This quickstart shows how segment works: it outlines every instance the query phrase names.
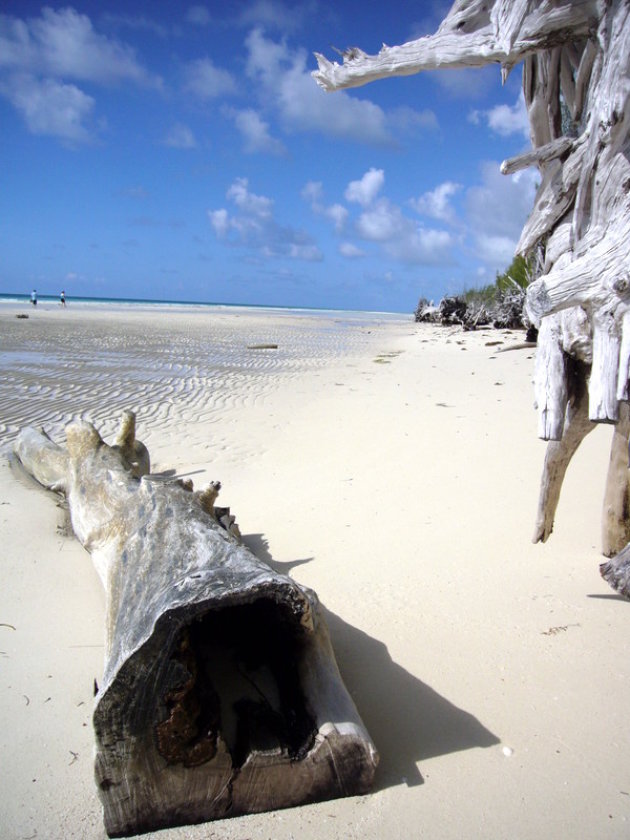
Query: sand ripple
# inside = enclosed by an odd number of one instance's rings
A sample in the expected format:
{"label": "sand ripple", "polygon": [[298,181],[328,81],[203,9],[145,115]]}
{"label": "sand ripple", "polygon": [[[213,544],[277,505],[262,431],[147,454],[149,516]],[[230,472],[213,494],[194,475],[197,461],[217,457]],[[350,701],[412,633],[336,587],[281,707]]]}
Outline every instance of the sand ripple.
{"label": "sand ripple", "polygon": [[[212,423],[222,412],[260,406],[281,380],[321,367],[332,359],[355,354],[370,341],[373,324],[361,319],[340,324],[338,318],[292,314],[277,315],[266,312],[189,310],[136,311],[123,307],[100,312],[74,310],[34,312],[28,320],[17,319],[10,313],[2,313],[0,388],[0,432],[3,442],[10,441],[24,425],[43,426],[53,439],[63,441],[63,427],[76,415],[93,421],[106,437],[114,432],[122,409],[135,409],[143,438],[150,445],[152,435],[178,423]],[[278,345],[278,349],[247,349],[261,343]]]}

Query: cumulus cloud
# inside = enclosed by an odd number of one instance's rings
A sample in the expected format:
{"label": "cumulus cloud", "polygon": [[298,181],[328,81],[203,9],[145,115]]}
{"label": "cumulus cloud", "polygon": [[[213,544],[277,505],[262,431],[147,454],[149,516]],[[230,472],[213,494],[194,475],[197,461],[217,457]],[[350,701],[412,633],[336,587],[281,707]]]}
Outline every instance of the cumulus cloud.
{"label": "cumulus cloud", "polygon": [[510,176],[501,175],[498,162],[484,162],[480,168],[481,182],[467,190],[465,200],[467,220],[477,257],[494,271],[503,270],[512,260],[522,228],[532,208],[539,176],[537,171],[525,170]]}
{"label": "cumulus cloud", "polygon": [[210,58],[203,58],[190,62],[185,68],[184,73],[185,77],[184,86],[186,90],[203,100],[208,100],[235,93],[237,89],[236,81],[227,70],[216,67]]}
{"label": "cumulus cloud", "polygon": [[8,84],[0,84],[0,93],[4,94],[23,117],[30,132],[37,135],[52,135],[71,144],[85,143],[90,141],[91,133],[87,123],[92,115],[94,107],[94,99],[83,92],[73,84],[66,84],[50,79],[40,80],[29,75],[19,75],[12,78]]}
{"label": "cumulus cloud", "polygon": [[399,106],[388,112],[388,119],[396,135],[400,133],[418,130],[426,131],[438,129],[439,125],[435,112],[429,109],[424,109],[420,111],[414,109],[408,106]]}
{"label": "cumulus cloud", "polygon": [[83,82],[102,85],[129,82],[143,87],[162,88],[162,80],[148,71],[138,59],[133,49],[125,43],[98,33],[94,28],[89,17],[70,8],[55,10],[44,6],[40,17],[24,19],[0,14],[0,93],[21,113],[31,133],[51,135],[71,144],[88,143],[94,136],[94,125],[90,122],[96,101],[76,84]]}
{"label": "cumulus cloud", "polygon": [[455,221],[455,212],[449,200],[461,189],[461,185],[450,181],[446,181],[439,185],[434,190],[426,192],[416,199],[411,200],[411,205],[418,213],[444,222],[451,223]]}
{"label": "cumulus cloud", "polygon": [[322,260],[323,256],[320,250],[307,233],[279,224],[273,215],[273,200],[266,196],[255,194],[249,188],[248,178],[237,178],[230,186],[225,196],[235,209],[232,213],[226,208],[208,210],[208,219],[217,237],[229,245],[249,248],[260,257],[267,258],[283,257],[289,259],[313,262]]}
{"label": "cumulus cloud", "polygon": [[346,207],[340,204],[336,203],[324,208],[324,214],[328,219],[332,221],[335,229],[338,233],[344,229],[349,213]]}
{"label": "cumulus cloud", "polygon": [[254,194],[249,189],[247,178],[237,178],[227,191],[227,198],[232,200],[237,207],[246,214],[253,217],[264,218],[270,218],[273,204],[273,200],[267,197]]}
{"label": "cumulus cloud", "polygon": [[335,230],[338,232],[342,231],[345,225],[349,214],[347,208],[338,203],[327,206],[323,203],[323,188],[321,182],[307,182],[301,192],[301,197],[310,205],[313,212],[326,218],[333,222]]}
{"label": "cumulus cloud", "polygon": [[500,270],[500,267],[506,268],[513,260],[515,251],[516,241],[504,236],[491,236],[480,232],[477,237],[476,244],[477,255],[483,262]]}
{"label": "cumulus cloud", "polygon": [[284,42],[276,42],[265,36],[260,29],[255,29],[247,36],[246,45],[248,52],[246,70],[249,76],[256,81],[266,105],[277,113],[287,131],[314,131],[332,137],[380,145],[394,145],[394,140],[388,128],[386,114],[380,107],[367,100],[358,99],[340,91],[333,96],[325,94],[314,83],[307,65],[308,55],[305,50],[291,51]]}
{"label": "cumulus cloud", "polygon": [[361,214],[357,222],[357,231],[362,238],[375,242],[387,242],[398,236],[406,225],[401,209],[386,199],[382,199]]}
{"label": "cumulus cloud", "polygon": [[489,93],[496,85],[499,71],[495,65],[490,67],[453,69],[430,71],[430,76],[433,80],[450,98],[470,101],[475,99],[479,99]]}
{"label": "cumulus cloud", "polygon": [[249,108],[247,109],[230,109],[226,112],[233,120],[244,141],[244,149],[246,153],[268,153],[274,155],[282,155],[286,153],[285,145],[277,139],[271,136],[269,123],[263,119],[256,110]]}
{"label": "cumulus cloud", "polygon": [[360,258],[366,255],[364,251],[354,244],[349,242],[342,242],[339,246],[339,253],[343,256],[347,258],[352,259]]}
{"label": "cumulus cloud", "polygon": [[323,186],[321,182],[308,181],[301,191],[301,197],[306,201],[311,204],[312,207],[321,206],[321,203],[323,195]]}
{"label": "cumulus cloud", "polygon": [[176,123],[172,127],[164,139],[164,144],[172,148],[185,149],[195,148],[197,144],[194,134],[190,128],[184,124],[180,123]]}
{"label": "cumulus cloud", "polygon": [[435,264],[451,261],[451,253],[454,243],[452,235],[447,231],[426,228],[405,216],[401,209],[386,198],[380,198],[360,214],[356,224],[356,232],[364,240],[379,244],[388,255],[401,262],[412,264]]}
{"label": "cumulus cloud", "polygon": [[227,236],[230,228],[230,222],[228,212],[225,208],[208,211],[209,220],[216,234],[219,238],[223,238]]}
{"label": "cumulus cloud", "polygon": [[530,134],[529,121],[522,91],[521,90],[517,102],[512,106],[501,104],[489,110],[480,111],[476,110],[469,113],[469,120],[475,124],[485,121],[492,131],[504,137],[517,134],[529,140]]}
{"label": "cumulus cloud", "polygon": [[500,173],[499,162],[484,162],[480,169],[481,183],[468,189],[465,198],[467,217],[472,228],[491,236],[504,236],[514,240],[514,245],[519,237],[524,223],[532,209],[538,174],[530,169],[506,177]]}
{"label": "cumulus cloud", "polygon": [[0,65],[7,69],[23,71],[45,76],[105,83],[129,81],[142,85],[161,87],[161,79],[149,73],[141,64],[130,46],[95,31],[88,16],[77,12],[71,8],[56,10],[44,6],[40,18],[31,18],[26,21],[5,15],[0,16]]}
{"label": "cumulus cloud", "polygon": [[346,200],[357,203],[365,207],[371,204],[383,186],[385,179],[383,169],[376,169],[372,167],[369,171],[364,174],[361,179],[350,182],[347,187],[344,194]]}

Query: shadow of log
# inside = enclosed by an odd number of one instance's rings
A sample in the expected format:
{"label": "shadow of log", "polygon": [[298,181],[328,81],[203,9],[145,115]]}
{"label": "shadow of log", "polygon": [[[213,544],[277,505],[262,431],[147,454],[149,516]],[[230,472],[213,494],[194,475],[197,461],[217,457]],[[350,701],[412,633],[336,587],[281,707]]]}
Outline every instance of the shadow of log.
{"label": "shadow of log", "polygon": [[253,554],[269,566],[272,570],[281,574],[289,575],[292,569],[311,562],[314,558],[309,557],[292,561],[275,561],[269,550],[269,545],[268,541],[263,534],[247,534],[242,537],[242,544],[246,546]]}
{"label": "shadow of log", "polygon": [[500,743],[500,739],[481,724],[474,716],[459,708],[393,661],[385,644],[344,621],[323,607],[340,672],[366,726],[379,750],[380,760],[375,779],[375,789],[384,789],[404,782],[410,786],[424,783],[416,762],[434,757],[477,747],[490,747]]}
{"label": "shadow of log", "polygon": [[[336,659],[345,684],[351,695],[359,712],[379,751],[380,760],[375,779],[375,789],[384,789],[404,782],[410,786],[424,783],[416,762],[434,757],[477,747],[490,747],[500,743],[500,739],[487,729],[472,715],[456,706],[393,661],[385,644],[346,622],[322,605]],[[287,562],[275,561],[269,549],[269,542],[263,534],[249,534],[242,538],[245,545],[275,571],[287,574],[294,568],[312,561],[313,557]]]}

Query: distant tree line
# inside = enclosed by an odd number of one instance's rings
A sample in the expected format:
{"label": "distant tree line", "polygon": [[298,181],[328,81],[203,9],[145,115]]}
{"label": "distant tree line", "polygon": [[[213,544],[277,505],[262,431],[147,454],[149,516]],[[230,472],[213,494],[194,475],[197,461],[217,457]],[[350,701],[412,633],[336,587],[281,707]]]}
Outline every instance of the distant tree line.
{"label": "distant tree line", "polygon": [[479,289],[472,289],[455,296],[448,296],[442,299],[437,306],[422,296],[419,301],[415,313],[415,321],[452,325],[459,325],[466,329],[470,330],[491,325],[496,328],[521,329],[528,329],[528,340],[535,340],[535,331],[529,322],[524,311],[526,289],[532,277],[532,261],[517,255],[504,273],[497,275],[494,283]]}

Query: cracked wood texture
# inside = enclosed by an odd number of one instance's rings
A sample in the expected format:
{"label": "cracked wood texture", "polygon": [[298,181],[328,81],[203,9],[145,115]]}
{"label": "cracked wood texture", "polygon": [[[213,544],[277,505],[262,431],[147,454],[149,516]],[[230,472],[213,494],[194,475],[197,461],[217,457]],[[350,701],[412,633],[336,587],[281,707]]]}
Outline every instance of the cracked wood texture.
{"label": "cracked wood texture", "polygon": [[339,674],[317,596],[285,575],[278,574],[241,544],[230,513],[213,506],[220,486],[216,482],[198,494],[189,483],[163,481],[149,474],[149,453],[135,438],[135,417],[127,412],[116,444],[108,447],[93,426],[81,420],[67,426],[65,449],[34,429],[23,429],[13,447],[22,464],[41,483],[66,494],[74,533],[90,553],[106,592],[105,666],[93,713],[96,742],[95,774],[109,836],[123,836],[172,826],[297,805],[322,799],[366,793],[372,784],[378,756]]}
{"label": "cracked wood texture", "polygon": [[[630,365],[630,142],[630,1],[614,0],[457,0],[435,34],[396,47],[385,46],[373,57],[356,48],[345,51],[342,65],[316,53],[318,68],[312,76],[326,92],[357,86],[392,76],[408,75],[431,69],[499,64],[504,79],[518,62],[523,64],[523,89],[530,125],[531,151],[502,163],[505,175],[533,165],[539,168],[541,180],[532,212],[523,229],[516,251],[525,256],[536,254],[539,274],[527,291],[526,310],[533,323],[540,327],[535,384],[540,437],[551,442],[543,475],[535,539],[548,538],[566,466],[592,422],[620,423],[613,440],[603,519],[604,551],[620,551],[629,532],[628,471],[620,467],[624,436],[627,445],[628,424],[626,410]],[[577,406],[570,398],[575,367],[570,358],[587,364],[587,403]]]}

